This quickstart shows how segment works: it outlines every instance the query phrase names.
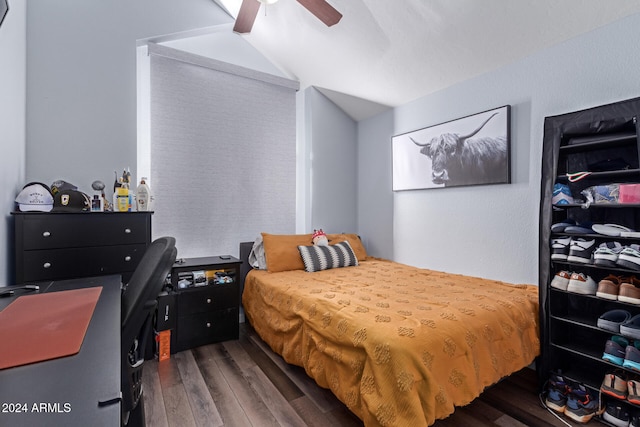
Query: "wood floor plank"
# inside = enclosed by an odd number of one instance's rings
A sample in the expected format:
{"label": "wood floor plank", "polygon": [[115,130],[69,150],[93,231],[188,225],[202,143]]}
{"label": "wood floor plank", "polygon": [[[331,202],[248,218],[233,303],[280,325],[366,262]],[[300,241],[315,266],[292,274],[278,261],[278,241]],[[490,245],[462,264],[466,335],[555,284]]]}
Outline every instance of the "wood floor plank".
{"label": "wood floor plank", "polygon": [[196,425],[189,403],[186,391],[182,382],[175,358],[171,359],[158,364],[158,372],[164,401],[167,420],[169,426],[174,426],[195,427]]}
{"label": "wood floor plank", "polygon": [[193,356],[199,367],[205,383],[226,427],[241,426],[247,426],[251,425],[249,420],[246,415],[242,406],[237,399],[233,391],[227,382],[225,377],[222,373],[215,360],[213,346],[204,346],[192,350]]}
{"label": "wood floor plank", "polygon": [[208,392],[209,391],[191,351],[184,351],[175,355],[179,370],[187,395],[188,400],[197,426],[206,427],[223,427],[223,422],[221,416],[211,396]]}
{"label": "wood floor plank", "polygon": [[168,427],[168,422],[167,420],[161,386],[158,374],[158,360],[150,360],[145,362],[143,370],[143,396],[145,408],[145,413],[147,425],[161,427]]}
{"label": "wood floor plank", "polygon": [[268,426],[278,426],[278,422],[265,404],[254,391],[251,385],[243,375],[231,357],[222,359],[217,359],[216,362],[230,387],[244,410],[247,417],[253,425]]}

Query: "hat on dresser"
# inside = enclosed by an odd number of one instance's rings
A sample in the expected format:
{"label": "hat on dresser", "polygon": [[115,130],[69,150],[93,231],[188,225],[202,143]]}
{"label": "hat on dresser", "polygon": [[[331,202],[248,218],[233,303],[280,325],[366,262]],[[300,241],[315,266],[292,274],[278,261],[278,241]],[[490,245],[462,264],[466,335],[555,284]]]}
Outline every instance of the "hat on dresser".
{"label": "hat on dresser", "polygon": [[73,212],[90,211],[91,203],[87,194],[77,190],[68,190],[66,191],[60,191],[56,193],[54,197],[53,210],[55,212]]}
{"label": "hat on dresser", "polygon": [[23,212],[34,211],[48,212],[52,210],[54,202],[52,194],[47,185],[37,182],[32,182],[25,185],[16,198],[15,201],[18,205],[18,209]]}

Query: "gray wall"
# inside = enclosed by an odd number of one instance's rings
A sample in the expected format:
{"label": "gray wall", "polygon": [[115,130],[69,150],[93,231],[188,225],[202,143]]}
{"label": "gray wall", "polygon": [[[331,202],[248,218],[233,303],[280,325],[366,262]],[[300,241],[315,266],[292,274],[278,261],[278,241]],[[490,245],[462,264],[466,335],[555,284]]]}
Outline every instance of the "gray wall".
{"label": "gray wall", "polygon": [[381,187],[361,166],[359,170],[360,207],[358,222],[362,234],[378,231],[374,236],[368,236],[370,252],[382,255],[382,248],[393,245],[393,258],[398,261],[423,267],[520,283],[537,283],[538,220],[542,142],[544,117],[640,96],[640,45],[636,42],[640,36],[640,15],[635,15],[530,56],[515,63],[396,108],[392,122],[386,114],[360,123],[359,163],[380,162],[384,157],[390,165],[390,134],[400,134],[508,104],[512,105],[512,184],[397,192],[393,194],[393,221],[387,212],[361,208],[380,200],[382,204],[389,200],[391,180],[387,165],[381,174],[388,174],[386,185]]}
{"label": "gray wall", "polygon": [[109,184],[114,180],[113,171],[129,167],[136,178],[136,40],[233,22],[212,0],[139,0],[133,1],[29,0],[27,14],[28,67],[27,74],[27,127],[26,180],[42,180],[48,184],[61,177],[90,192],[92,180],[100,179]]}
{"label": "gray wall", "polygon": [[24,1],[11,1],[9,11],[0,27],[0,85],[0,140],[2,151],[0,159],[0,209],[3,213],[3,220],[0,229],[0,261],[0,286],[11,283],[13,264],[13,223],[12,218],[9,214],[14,208],[14,198],[24,184],[25,148],[25,118],[26,84],[26,5]]}
{"label": "gray wall", "polygon": [[307,229],[300,231],[307,232],[321,228],[328,233],[352,233],[357,232],[357,172],[357,123],[312,86],[305,91],[305,107],[309,118],[306,123],[308,136],[305,141],[309,148],[307,152],[309,157],[306,162],[311,166],[307,170],[310,187],[310,222]]}

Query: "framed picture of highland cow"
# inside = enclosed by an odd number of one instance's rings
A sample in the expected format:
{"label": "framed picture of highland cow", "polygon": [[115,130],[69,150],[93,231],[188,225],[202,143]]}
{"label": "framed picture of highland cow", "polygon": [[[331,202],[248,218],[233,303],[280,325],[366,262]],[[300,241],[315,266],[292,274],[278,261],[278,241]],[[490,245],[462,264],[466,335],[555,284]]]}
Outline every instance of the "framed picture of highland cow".
{"label": "framed picture of highland cow", "polygon": [[393,191],[510,183],[510,105],[501,107],[421,129],[398,135],[392,137],[392,155]]}

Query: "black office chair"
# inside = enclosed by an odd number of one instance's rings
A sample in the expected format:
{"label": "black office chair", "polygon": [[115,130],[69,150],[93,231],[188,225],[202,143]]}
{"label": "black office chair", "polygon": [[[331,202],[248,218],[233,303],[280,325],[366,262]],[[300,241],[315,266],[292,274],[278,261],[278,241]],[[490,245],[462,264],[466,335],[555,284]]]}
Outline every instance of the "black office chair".
{"label": "black office chair", "polygon": [[145,351],[152,334],[152,319],[157,303],[157,297],[176,258],[175,237],[160,237],[149,245],[129,282],[124,288],[122,292],[121,373],[122,407],[122,425],[145,427],[145,420],[142,383],[142,372]]}

